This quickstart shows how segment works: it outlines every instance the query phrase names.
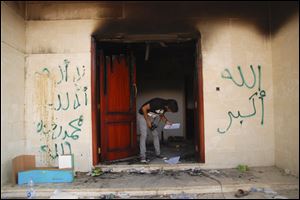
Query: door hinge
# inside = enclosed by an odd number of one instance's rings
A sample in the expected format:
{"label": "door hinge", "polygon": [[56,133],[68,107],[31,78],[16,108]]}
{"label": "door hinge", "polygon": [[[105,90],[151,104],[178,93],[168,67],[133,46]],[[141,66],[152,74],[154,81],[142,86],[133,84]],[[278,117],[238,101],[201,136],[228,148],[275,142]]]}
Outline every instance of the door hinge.
{"label": "door hinge", "polygon": [[101,148],[99,146],[98,150],[98,154],[101,154]]}

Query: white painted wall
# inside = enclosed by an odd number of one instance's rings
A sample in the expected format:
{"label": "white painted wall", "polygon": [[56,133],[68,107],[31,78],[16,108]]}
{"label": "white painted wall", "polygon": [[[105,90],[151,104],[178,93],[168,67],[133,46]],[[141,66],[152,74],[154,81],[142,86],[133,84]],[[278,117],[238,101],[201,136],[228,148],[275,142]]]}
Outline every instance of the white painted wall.
{"label": "white painted wall", "polygon": [[8,6],[5,2],[1,1],[1,185],[11,180],[12,174],[12,159],[16,156],[25,153],[25,143],[26,135],[24,131],[24,101],[25,67],[25,22],[23,17],[18,14],[12,7]]}

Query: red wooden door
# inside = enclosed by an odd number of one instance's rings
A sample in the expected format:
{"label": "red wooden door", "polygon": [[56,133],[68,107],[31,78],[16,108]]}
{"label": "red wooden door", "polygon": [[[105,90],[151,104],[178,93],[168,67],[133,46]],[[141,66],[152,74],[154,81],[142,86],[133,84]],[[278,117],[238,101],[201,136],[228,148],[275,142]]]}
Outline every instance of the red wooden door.
{"label": "red wooden door", "polygon": [[111,55],[107,56],[103,55],[103,52],[100,52],[100,109],[101,149],[101,161],[108,161],[120,159],[132,156],[137,154],[136,120],[136,67],[133,56],[132,54],[124,55]]}

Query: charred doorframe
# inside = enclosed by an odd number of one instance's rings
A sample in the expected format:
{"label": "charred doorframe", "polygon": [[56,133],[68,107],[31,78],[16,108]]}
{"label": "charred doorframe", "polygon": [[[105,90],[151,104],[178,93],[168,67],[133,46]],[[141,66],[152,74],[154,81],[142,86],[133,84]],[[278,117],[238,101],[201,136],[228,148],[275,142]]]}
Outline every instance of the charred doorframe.
{"label": "charred doorframe", "polygon": [[99,36],[92,36],[91,43],[91,86],[92,120],[92,145],[93,165],[96,165],[100,163],[99,146],[100,148],[100,131],[99,127],[100,121],[99,104],[100,106],[99,98],[100,98],[98,86],[99,87],[100,74],[99,71],[100,66],[99,59],[99,53],[97,50],[97,42],[105,42],[129,43],[152,42],[175,42],[195,40],[197,41],[196,48],[195,78],[196,96],[195,103],[196,109],[195,124],[196,132],[195,136],[197,143],[196,152],[198,152],[198,160],[201,164],[205,162],[204,130],[203,87],[202,62],[201,45],[201,41],[200,32],[194,33],[177,33],[173,34],[135,35],[126,35],[120,34],[113,36],[112,35],[106,36],[105,35]]}

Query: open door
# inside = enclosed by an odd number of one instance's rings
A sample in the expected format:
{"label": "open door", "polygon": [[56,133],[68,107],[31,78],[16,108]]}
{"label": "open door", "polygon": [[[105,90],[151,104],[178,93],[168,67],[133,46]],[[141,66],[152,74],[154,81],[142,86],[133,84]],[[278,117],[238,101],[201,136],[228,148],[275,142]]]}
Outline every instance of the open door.
{"label": "open door", "polygon": [[194,99],[194,104],[195,110],[194,114],[195,133],[195,140],[196,140],[195,144],[196,160],[201,163],[205,163],[205,154],[204,149],[205,151],[204,140],[204,115],[203,94],[203,82],[202,67],[201,40],[199,37],[196,43],[195,67],[194,78]]}
{"label": "open door", "polygon": [[112,53],[105,55],[103,50],[100,50],[100,122],[100,133],[101,137],[100,141],[101,151],[101,161],[111,161],[126,158],[137,154],[136,117],[136,70],[135,59],[128,49],[126,55],[122,54]]}

